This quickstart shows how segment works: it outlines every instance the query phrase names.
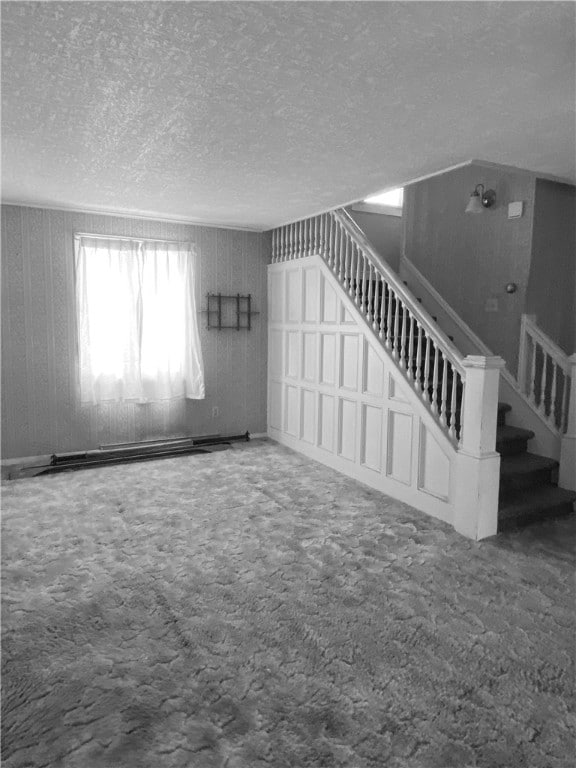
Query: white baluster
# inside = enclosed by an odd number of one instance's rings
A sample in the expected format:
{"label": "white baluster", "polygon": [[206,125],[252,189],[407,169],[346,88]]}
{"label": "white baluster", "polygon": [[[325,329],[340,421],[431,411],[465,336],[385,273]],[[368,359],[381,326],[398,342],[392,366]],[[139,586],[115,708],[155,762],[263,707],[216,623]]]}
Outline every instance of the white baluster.
{"label": "white baluster", "polygon": [[546,417],[546,412],[545,393],[547,372],[548,360],[548,356],[542,347],[543,362],[542,367],[540,386],[540,398],[539,409],[543,416]]}
{"label": "white baluster", "polygon": [[354,293],[354,286],[355,264],[355,252],[354,243],[352,239],[348,238],[350,257],[349,265],[348,270],[348,292],[352,300],[355,298]]}
{"label": "white baluster", "polygon": [[400,339],[399,350],[399,364],[401,368],[406,368],[405,354],[406,316],[406,307],[402,302],[401,309]]}
{"label": "white baluster", "polygon": [[369,322],[371,321],[371,315],[373,311],[373,266],[371,261],[368,266],[368,297],[366,311],[366,317]]}
{"label": "white baluster", "polygon": [[314,217],[313,222],[313,252],[317,254],[318,248],[318,235],[319,217]]}
{"label": "white baluster", "polygon": [[413,379],[414,375],[414,329],[414,324],[415,320],[408,311],[409,322],[408,327],[409,338],[408,339],[408,356],[407,373],[409,379]]}
{"label": "white baluster", "polygon": [[386,287],[386,283],[384,278],[382,275],[381,280],[381,285],[380,308],[380,321],[379,336],[381,340],[384,340],[385,316],[386,307],[385,303]]}
{"label": "white baluster", "polygon": [[357,263],[356,270],[355,300],[358,307],[360,307],[362,299],[361,286],[361,278],[362,256],[360,248],[356,246]]}
{"label": "white baluster", "polygon": [[366,279],[367,267],[367,261],[366,257],[364,253],[362,253],[363,266],[362,267],[362,275],[361,308],[364,314],[366,313],[367,299],[367,283]]}
{"label": "white baluster", "polygon": [[345,243],[345,287],[350,296],[351,292],[351,275],[350,271],[351,267],[351,254],[350,239],[346,232],[344,233]]}
{"label": "white baluster", "polygon": [[332,266],[334,257],[333,246],[333,236],[334,222],[332,217],[328,217],[327,222],[328,229],[327,236],[328,260],[329,266]]}
{"label": "white baluster", "polygon": [[557,369],[558,367],[554,360],[552,360],[553,371],[552,376],[551,396],[550,407],[550,419],[553,423],[556,427],[558,423],[558,411],[556,399],[557,393]]}
{"label": "white baluster", "polygon": [[425,335],[424,339],[426,347],[425,351],[424,366],[424,375],[423,380],[422,395],[423,399],[429,401],[430,394],[429,393],[430,360],[430,354],[431,340],[429,336]]}
{"label": "white baluster", "polygon": [[531,369],[529,387],[529,396],[530,400],[534,403],[536,402],[535,397],[536,364],[536,354],[537,350],[535,340],[531,336]]}
{"label": "white baluster", "polygon": [[297,225],[297,258],[301,258],[303,254],[303,221],[298,221],[296,227]]}
{"label": "white baluster", "polygon": [[392,354],[395,359],[399,358],[400,341],[399,336],[400,330],[400,302],[398,297],[395,293],[394,298],[394,310],[393,314],[394,320],[394,329],[392,343]]}
{"label": "white baluster", "polygon": [[418,392],[422,389],[421,376],[422,354],[422,343],[423,331],[417,320],[416,323],[418,335],[416,353],[415,385]]}
{"label": "white baluster", "polygon": [[337,245],[338,233],[337,223],[333,218],[332,223],[332,252],[333,256],[332,261],[332,268],[335,273],[337,273],[338,244]]}
{"label": "white baluster", "polygon": [[281,230],[281,261],[285,261],[286,257],[287,244],[286,239],[287,241],[287,235],[286,226],[284,225]]}
{"label": "white baluster", "polygon": [[385,343],[387,348],[390,349],[392,345],[392,309],[393,293],[392,289],[388,286],[388,300],[387,313],[386,332],[386,336]]}
{"label": "white baluster", "polygon": [[450,437],[454,439],[457,437],[456,432],[456,415],[457,393],[457,372],[453,366],[450,366],[452,373],[451,395],[450,402],[450,424],[449,433]]}
{"label": "white baluster", "polygon": [[340,223],[338,223],[338,248],[339,256],[338,277],[341,284],[345,283],[344,282],[345,274],[345,251],[344,232]]}
{"label": "white baluster", "polygon": [[338,227],[338,223],[334,218],[332,223],[333,229],[333,235],[332,239],[333,247],[333,265],[332,265],[334,273],[337,275],[338,269],[338,259],[339,255],[338,248],[338,240],[339,234]]}
{"label": "white baluster", "polygon": [[435,344],[434,346],[434,362],[433,366],[432,387],[432,396],[431,407],[432,413],[436,414],[438,411],[437,403],[438,385],[439,363],[439,351]]}
{"label": "white baluster", "polygon": [[443,354],[442,374],[441,391],[440,414],[440,420],[443,426],[447,426],[447,373],[448,373],[446,357]]}

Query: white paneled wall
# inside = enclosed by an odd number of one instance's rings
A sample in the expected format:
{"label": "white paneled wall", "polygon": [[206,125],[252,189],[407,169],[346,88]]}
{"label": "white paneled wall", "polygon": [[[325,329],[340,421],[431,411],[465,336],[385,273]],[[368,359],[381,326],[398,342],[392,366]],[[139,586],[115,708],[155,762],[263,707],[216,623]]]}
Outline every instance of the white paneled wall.
{"label": "white paneled wall", "polygon": [[331,272],[319,256],[269,265],[269,349],[268,432],[272,438],[348,475],[448,522],[453,520],[453,473],[456,450],[434,420]]}

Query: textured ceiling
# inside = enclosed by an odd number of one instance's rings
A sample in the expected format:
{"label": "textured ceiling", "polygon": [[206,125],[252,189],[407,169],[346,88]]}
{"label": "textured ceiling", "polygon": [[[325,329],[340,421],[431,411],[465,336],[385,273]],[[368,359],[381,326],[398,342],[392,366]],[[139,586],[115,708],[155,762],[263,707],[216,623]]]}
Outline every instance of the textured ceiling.
{"label": "textured ceiling", "polygon": [[7,201],[156,215],[263,229],[342,204],[475,157],[575,180],[575,4],[571,2],[38,2],[2,3],[2,123],[3,197]]}

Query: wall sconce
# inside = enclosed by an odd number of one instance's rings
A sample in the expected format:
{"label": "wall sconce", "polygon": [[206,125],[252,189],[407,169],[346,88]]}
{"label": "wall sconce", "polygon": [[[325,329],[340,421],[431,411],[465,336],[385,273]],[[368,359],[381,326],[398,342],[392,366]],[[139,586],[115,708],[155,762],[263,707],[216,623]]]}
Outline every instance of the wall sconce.
{"label": "wall sconce", "polygon": [[483,184],[478,184],[471,195],[467,206],[465,210],[466,213],[482,213],[484,208],[489,208],[496,202],[496,193],[493,189],[485,190],[485,189]]}

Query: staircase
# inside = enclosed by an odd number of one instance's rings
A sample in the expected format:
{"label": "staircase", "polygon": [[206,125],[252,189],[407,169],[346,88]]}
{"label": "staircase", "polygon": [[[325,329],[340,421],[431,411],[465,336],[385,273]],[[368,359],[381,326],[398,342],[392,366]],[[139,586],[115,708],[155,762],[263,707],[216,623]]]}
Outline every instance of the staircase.
{"label": "staircase", "polygon": [[[535,436],[533,432],[506,424],[506,414],[511,411],[511,406],[501,401],[498,405],[498,420],[496,450],[501,455],[498,515],[498,532],[513,529],[549,518],[573,512],[576,493],[556,487],[559,464],[556,460],[528,452],[527,442]],[[390,325],[391,346],[406,369],[417,375],[417,369],[413,349],[412,356],[398,331],[400,323],[396,321],[395,307],[388,311],[390,300],[388,295],[381,296],[382,283],[374,283],[370,287],[358,285],[357,291],[362,298],[362,291],[368,294],[368,315],[371,322],[378,324],[382,323],[387,333]],[[440,409],[439,393],[445,388],[450,391],[452,384],[451,370],[443,368],[441,350],[433,350],[431,354],[431,369],[434,369],[434,356],[439,354],[439,381],[434,394],[434,384],[430,371],[426,379],[420,374],[420,383],[422,390],[427,391],[432,402]],[[454,422],[456,430],[459,434],[462,399],[462,388],[458,381],[454,405]],[[447,410],[448,421],[452,423],[452,412]],[[380,307],[384,308],[382,318]],[[422,298],[416,297],[420,304]],[[454,337],[447,336],[452,342]],[[432,316],[436,323],[438,318]]]}
{"label": "staircase", "polygon": [[527,443],[535,435],[531,431],[506,425],[506,415],[511,409],[507,403],[500,403],[498,410],[498,423],[496,449],[501,455],[499,504],[498,509],[498,532],[541,521],[547,518],[572,513],[576,499],[576,492],[565,490],[557,487],[557,474],[559,465],[556,460],[528,452]]}
{"label": "staircase", "polygon": [[[506,414],[511,410],[509,405],[497,402],[498,370],[503,361],[499,358],[483,356],[463,356],[434,318],[422,308],[422,302],[376,253],[361,231],[344,211],[335,211],[275,229],[272,238],[272,265],[316,255],[322,259],[381,345],[395,362],[398,369],[453,446],[456,472],[455,514],[464,518],[458,529],[477,539],[513,527],[573,511],[576,494],[556,487],[558,462],[529,452],[526,445],[535,433],[506,424]],[[499,478],[494,450],[501,455]]]}

